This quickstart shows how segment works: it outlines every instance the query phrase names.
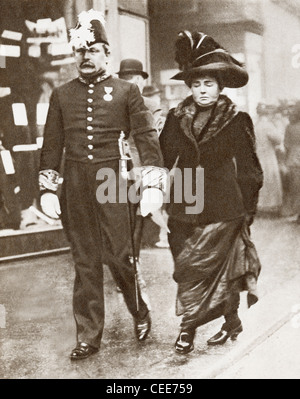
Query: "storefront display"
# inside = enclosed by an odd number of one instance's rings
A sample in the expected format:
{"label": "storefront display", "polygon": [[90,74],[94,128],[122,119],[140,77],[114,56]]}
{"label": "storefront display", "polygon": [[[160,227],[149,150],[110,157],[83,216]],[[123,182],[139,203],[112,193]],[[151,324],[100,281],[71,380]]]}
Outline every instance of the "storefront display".
{"label": "storefront display", "polygon": [[[46,120],[51,93],[54,87],[67,81],[74,73],[72,50],[68,43],[68,34],[65,20],[62,14],[63,9],[53,8],[54,2],[44,1],[42,7],[35,1],[18,2],[10,0],[5,2],[1,0],[0,41],[0,54],[2,58],[2,67],[0,71],[0,100],[1,118],[0,122],[1,140],[1,148],[0,168],[1,174],[0,229],[6,229],[23,230],[31,227],[43,228],[50,224],[39,212],[39,191],[37,181],[40,149],[42,145],[43,128]],[[15,169],[14,174],[8,173],[8,158]]]}

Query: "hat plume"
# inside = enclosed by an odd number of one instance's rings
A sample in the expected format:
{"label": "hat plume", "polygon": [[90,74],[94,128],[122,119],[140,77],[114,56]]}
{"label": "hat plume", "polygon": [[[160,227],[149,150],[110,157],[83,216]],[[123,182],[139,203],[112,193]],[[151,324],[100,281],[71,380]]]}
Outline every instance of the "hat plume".
{"label": "hat plume", "polygon": [[105,24],[105,20],[104,15],[102,12],[92,9],[88,11],[83,11],[78,15],[78,19],[77,26],[73,29],[69,29],[70,35],[70,43],[75,47],[80,47],[86,45],[86,43],[91,43],[95,41],[95,36],[92,24],[90,23],[93,21],[99,21],[104,28]]}
{"label": "hat plume", "polygon": [[194,43],[192,35],[189,31],[183,31],[178,34],[178,38],[175,44],[175,60],[179,65],[179,69],[184,70],[188,68],[192,60],[191,59]]}
{"label": "hat plume", "polygon": [[89,28],[90,26],[91,21],[96,20],[100,21],[102,25],[106,26],[105,25],[106,21],[105,20],[104,15],[103,13],[99,11],[95,11],[94,9],[90,9],[89,11],[82,11],[78,16],[78,21],[80,25],[85,27]]}

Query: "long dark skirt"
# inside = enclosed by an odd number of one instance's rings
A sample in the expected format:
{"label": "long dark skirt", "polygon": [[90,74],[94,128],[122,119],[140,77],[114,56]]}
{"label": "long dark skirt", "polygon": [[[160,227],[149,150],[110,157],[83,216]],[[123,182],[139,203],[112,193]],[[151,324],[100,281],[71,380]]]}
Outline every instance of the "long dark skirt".
{"label": "long dark skirt", "polygon": [[232,298],[244,290],[248,291],[248,307],[252,305],[258,301],[256,286],[261,267],[255,247],[250,238],[249,229],[243,217],[230,221],[211,224],[204,226],[197,226],[187,223],[180,222],[170,217],[169,222],[169,241],[175,265],[174,278],[178,284],[177,307],[177,315],[182,315],[181,328],[195,328],[215,319],[230,313],[232,304]]}

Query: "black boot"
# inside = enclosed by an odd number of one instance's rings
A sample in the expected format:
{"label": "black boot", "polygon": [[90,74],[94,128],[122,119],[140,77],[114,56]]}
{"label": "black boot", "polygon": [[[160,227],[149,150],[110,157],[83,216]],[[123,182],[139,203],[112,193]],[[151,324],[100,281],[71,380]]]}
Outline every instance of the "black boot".
{"label": "black boot", "polygon": [[175,344],[175,348],[176,352],[182,354],[186,354],[194,350],[194,345],[193,343],[194,339],[196,330],[194,329],[190,329],[188,330],[182,330],[179,335],[177,339]]}
{"label": "black boot", "polygon": [[98,352],[99,349],[92,346],[86,343],[82,342],[78,342],[76,348],[73,349],[70,355],[70,359],[73,361],[81,360],[85,359]]}
{"label": "black boot", "polygon": [[242,324],[240,320],[239,319],[239,324],[237,324],[234,328],[230,328],[230,329],[226,328],[226,323],[224,324],[219,332],[208,340],[207,343],[210,346],[222,345],[225,344],[228,339],[231,338],[231,340],[236,340],[238,336],[243,330]]}

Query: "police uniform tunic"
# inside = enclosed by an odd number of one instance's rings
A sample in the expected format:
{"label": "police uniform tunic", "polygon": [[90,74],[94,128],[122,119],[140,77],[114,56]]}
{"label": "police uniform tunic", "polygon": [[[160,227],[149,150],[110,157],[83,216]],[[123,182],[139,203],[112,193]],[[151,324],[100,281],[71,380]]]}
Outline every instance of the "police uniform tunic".
{"label": "police uniform tunic", "polygon": [[48,115],[44,133],[44,143],[41,155],[40,171],[48,170],[59,171],[64,152],[64,179],[60,201],[62,210],[62,222],[70,243],[75,263],[75,275],[73,303],[74,313],[77,329],[77,338],[79,342],[85,342],[95,347],[100,346],[104,323],[103,268],[103,264],[109,265],[112,274],[123,293],[126,304],[134,318],[142,319],[148,314],[148,308],[139,289],[139,309],[136,303],[134,269],[129,259],[133,253],[130,240],[130,223],[127,203],[99,203],[96,197],[97,189],[101,182],[97,181],[97,172],[104,167],[115,171],[118,200],[119,165],[120,155],[118,141],[121,131],[133,136],[143,165],[162,166],[162,157],[158,139],[151,113],[145,106],[137,86],[125,81],[109,76],[102,76],[91,82],[78,78],[54,90],[51,97]]}

